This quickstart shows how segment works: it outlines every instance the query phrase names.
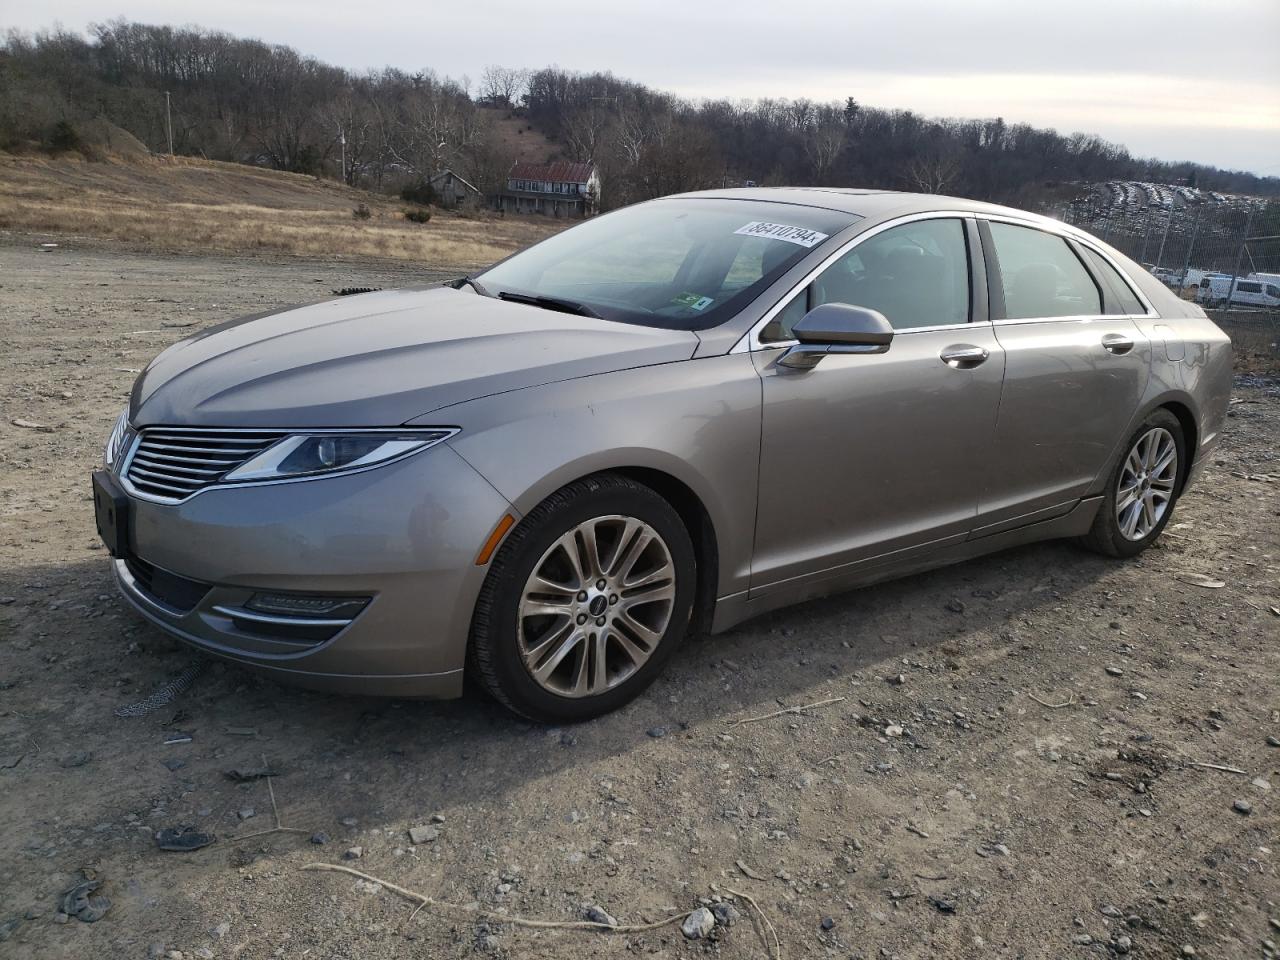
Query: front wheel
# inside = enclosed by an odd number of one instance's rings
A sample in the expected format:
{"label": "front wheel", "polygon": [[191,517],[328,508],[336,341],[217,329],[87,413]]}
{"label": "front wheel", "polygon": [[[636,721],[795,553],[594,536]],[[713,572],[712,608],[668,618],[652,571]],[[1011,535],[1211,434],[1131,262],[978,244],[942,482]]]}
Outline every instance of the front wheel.
{"label": "front wheel", "polygon": [[654,491],[622,475],[604,473],[586,478],[561,489],[529,513],[506,540],[493,561],[477,602],[469,650],[472,669],[490,693],[513,711],[541,722],[574,722],[604,714],[632,700],[654,680],[687,631],[693,602],[696,567],[692,542],[677,512]]}
{"label": "front wheel", "polygon": [[1157,538],[1170,518],[1184,479],[1187,460],[1183,431],[1178,419],[1166,410],[1157,410],[1143,422],[1130,439],[1126,452],[1117,465],[1108,484],[1107,492],[1091,530],[1081,541],[1085,546],[1097,552],[1116,557],[1129,557],[1138,554]]}

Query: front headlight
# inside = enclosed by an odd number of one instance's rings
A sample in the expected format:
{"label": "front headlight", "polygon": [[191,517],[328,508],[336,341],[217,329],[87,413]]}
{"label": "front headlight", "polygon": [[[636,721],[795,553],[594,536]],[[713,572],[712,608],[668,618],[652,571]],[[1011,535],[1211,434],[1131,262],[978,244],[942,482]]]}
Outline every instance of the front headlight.
{"label": "front headlight", "polygon": [[458,431],[448,428],[422,430],[375,430],[354,432],[297,434],[284,438],[222,477],[220,482],[258,481],[307,477],[363,469],[405,457],[441,442]]}
{"label": "front headlight", "polygon": [[127,447],[126,438],[132,435],[128,422],[128,407],[117,418],[107,439],[103,456],[103,464],[106,469],[112,469]]}

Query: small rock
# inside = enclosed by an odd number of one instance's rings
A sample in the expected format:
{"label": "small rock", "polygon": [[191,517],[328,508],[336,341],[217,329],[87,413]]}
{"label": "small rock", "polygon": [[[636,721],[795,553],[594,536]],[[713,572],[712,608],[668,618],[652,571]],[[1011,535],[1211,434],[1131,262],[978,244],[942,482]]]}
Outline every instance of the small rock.
{"label": "small rock", "polygon": [[966,608],[964,603],[958,599],[953,598],[944,606],[948,611],[959,614],[964,612]]}
{"label": "small rock", "polygon": [[510,893],[513,888],[513,884],[504,882],[497,885],[496,892],[500,895],[505,895]]}
{"label": "small rock", "polygon": [[1126,935],[1122,935],[1113,939],[1112,946],[1116,953],[1122,955],[1127,954],[1131,951],[1132,943],[1131,938]]}
{"label": "small rock", "polygon": [[354,817],[344,817],[339,820],[340,825],[350,828],[355,828],[358,824],[358,820]]}
{"label": "small rock", "polygon": [[1237,799],[1233,804],[1233,810],[1238,813],[1244,815],[1249,815],[1252,811],[1252,806],[1249,801],[1242,799]]}
{"label": "small rock", "polygon": [[1280,748],[1280,738],[1274,735],[1270,735],[1265,739],[1268,746]]}
{"label": "small rock", "polygon": [[560,734],[559,743],[565,747],[572,747],[576,745],[578,741],[576,736],[567,732]]}
{"label": "small rock", "polygon": [[215,955],[211,948],[201,946],[194,951],[194,956],[199,960],[213,960]]}
{"label": "small rock", "polygon": [[209,933],[216,939],[223,939],[230,931],[231,927],[231,923],[227,921],[222,921],[214,927],[210,929]]}
{"label": "small rock", "polygon": [[886,737],[895,738],[900,737],[904,734],[904,729],[901,725],[891,724],[884,728],[884,734]]}
{"label": "small rock", "polygon": [[717,923],[725,927],[732,926],[739,918],[739,914],[736,908],[731,904],[724,902],[714,903],[711,909]]}
{"label": "small rock", "polygon": [[892,685],[899,686],[905,684],[905,675],[900,673],[896,675],[886,678],[886,682]]}
{"label": "small rock", "polygon": [[238,818],[242,821],[253,818],[256,814],[256,811],[254,807],[244,807],[237,812]]}
{"label": "small rock", "polygon": [[1183,945],[1181,949],[1181,955],[1185,957],[1193,957],[1197,956],[1197,952],[1194,946],[1190,945]]}
{"label": "small rock", "polygon": [[82,766],[89,762],[91,758],[91,754],[86,752],[72,754],[63,758],[60,762],[60,766],[67,768],[74,768]]}
{"label": "small rock", "polygon": [[648,736],[655,739],[659,739],[665,737],[668,732],[667,728],[660,726],[649,728],[646,732]]}
{"label": "small rock", "polygon": [[591,922],[606,925],[612,927],[617,926],[617,920],[610,914],[594,904],[585,904],[583,908],[583,914],[585,919]]}
{"label": "small rock", "polygon": [[835,921],[832,917],[828,916],[822,918],[820,922],[821,928],[825,931],[829,931],[833,929],[835,925]]}
{"label": "small rock", "polygon": [[60,924],[64,924],[68,923],[70,918],[69,915],[60,911],[54,914],[53,919],[54,922]]}
{"label": "small rock", "polygon": [[409,834],[411,841],[416,845],[435,841],[440,835],[440,831],[436,827],[428,826],[419,826],[410,829]]}
{"label": "small rock", "polygon": [[353,860],[360,859],[363,854],[363,847],[355,846],[346,850],[343,854],[343,860]]}
{"label": "small rock", "polygon": [[1082,933],[1074,936],[1072,939],[1072,943],[1079,945],[1088,945],[1092,944],[1093,940],[1092,936],[1086,933]]}
{"label": "small rock", "polygon": [[930,898],[930,901],[940,913],[948,914],[952,914],[956,912],[956,906],[955,902],[947,899],[937,898]]}
{"label": "small rock", "polygon": [[165,767],[172,772],[175,772],[186,765],[186,761],[179,758],[167,758],[161,761]]}
{"label": "small rock", "polygon": [[151,960],[158,960],[165,956],[166,948],[164,943],[160,942],[154,942],[147,948],[147,957]]}
{"label": "small rock", "polygon": [[1106,666],[1104,669],[1107,674],[1114,677],[1119,677],[1124,675],[1123,669],[1115,666]]}
{"label": "small rock", "polygon": [[316,832],[311,835],[310,840],[311,843],[317,845],[323,845],[327,843],[329,839],[328,835],[323,832]]}
{"label": "small rock", "polygon": [[689,914],[682,923],[681,929],[684,936],[690,940],[703,939],[710,935],[715,926],[715,918],[711,911],[704,907],[700,907]]}
{"label": "small rock", "polygon": [[1258,777],[1251,780],[1251,785],[1263,791],[1270,791],[1272,786],[1269,780],[1262,777]]}
{"label": "small rock", "polygon": [[1105,916],[1112,918],[1123,918],[1123,912],[1113,905],[1108,904],[1100,908],[1100,913]]}
{"label": "small rock", "polygon": [[445,823],[445,818],[442,814],[437,813],[432,815],[430,819],[433,824],[441,824]]}

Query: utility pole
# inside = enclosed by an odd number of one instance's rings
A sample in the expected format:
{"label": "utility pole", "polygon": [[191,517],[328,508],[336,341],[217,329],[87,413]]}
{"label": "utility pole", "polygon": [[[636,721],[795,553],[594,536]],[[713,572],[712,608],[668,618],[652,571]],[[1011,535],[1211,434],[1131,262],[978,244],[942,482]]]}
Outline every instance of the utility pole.
{"label": "utility pole", "polygon": [[1231,307],[1232,297],[1235,291],[1235,287],[1246,249],[1253,217],[1254,209],[1250,206],[1247,216],[1242,238],[1235,262],[1231,278],[1227,289],[1225,310],[1229,311]]}
{"label": "utility pole", "polygon": [[1184,262],[1184,266],[1179,279],[1179,295],[1181,295],[1186,285],[1186,279],[1189,271],[1194,245],[1198,235],[1198,231],[1203,213],[1204,207],[1203,203],[1197,207],[1197,211],[1189,244]]}
{"label": "utility pole", "polygon": [[170,102],[170,91],[165,91],[166,105],[166,125],[168,144],[168,152],[171,158],[174,154]]}
{"label": "utility pole", "polygon": [[1174,213],[1174,208],[1171,200],[1170,202],[1169,213],[1163,230],[1159,249],[1155,263],[1156,268],[1162,266],[1162,259],[1165,246]]}
{"label": "utility pole", "polygon": [[346,174],[347,174],[345,162],[345,131],[339,124],[339,128],[341,151],[341,158],[340,177],[343,183],[347,183]]}
{"label": "utility pole", "polygon": [[1140,258],[1140,262],[1144,268],[1147,266],[1146,258],[1151,229],[1151,212],[1152,206],[1149,202],[1146,208],[1145,225],[1145,229],[1142,250]]}

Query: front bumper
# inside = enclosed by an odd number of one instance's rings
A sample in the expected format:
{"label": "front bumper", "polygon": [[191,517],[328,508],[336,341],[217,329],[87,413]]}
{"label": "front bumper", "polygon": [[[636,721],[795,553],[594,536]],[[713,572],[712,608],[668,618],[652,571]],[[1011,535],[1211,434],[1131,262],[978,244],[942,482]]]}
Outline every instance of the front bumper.
{"label": "front bumper", "polygon": [[[130,497],[130,558],[114,560],[116,580],[124,596],[148,619],[181,641],[296,685],[351,693],[409,697],[449,697],[459,695],[472,610],[487,569],[474,563],[477,553],[510,504],[444,443],[413,457],[362,473],[301,482],[209,488],[176,505]],[[323,639],[301,639],[261,616],[256,619],[244,606],[255,592],[370,597],[367,606],[347,622],[330,621]],[[154,576],[179,587],[163,590]]]}

